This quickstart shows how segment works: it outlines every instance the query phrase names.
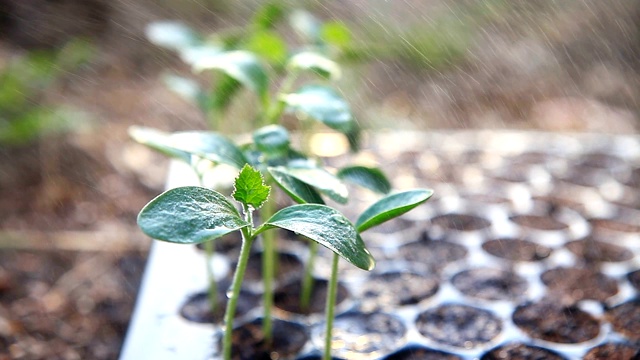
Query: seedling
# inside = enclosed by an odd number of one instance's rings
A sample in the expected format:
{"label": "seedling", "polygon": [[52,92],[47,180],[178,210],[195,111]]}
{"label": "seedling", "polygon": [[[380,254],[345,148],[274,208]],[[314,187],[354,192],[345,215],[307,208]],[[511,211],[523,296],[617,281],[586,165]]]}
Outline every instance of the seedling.
{"label": "seedling", "polygon": [[224,320],[223,355],[226,360],[231,358],[231,338],[236,307],[252,243],[259,234],[275,228],[279,228],[295,232],[334,251],[326,312],[326,337],[325,358],[330,358],[331,331],[334,314],[338,275],[337,268],[339,256],[361,269],[370,270],[374,267],[374,259],[366,248],[359,233],[410,210],[428,199],[433,193],[429,190],[415,190],[386,197],[374,204],[359,217],[355,226],[337,210],[322,204],[297,204],[282,209],[258,226],[254,225],[253,213],[267,202],[272,188],[265,184],[262,174],[250,166],[244,165],[234,183],[233,199],[242,205],[242,212],[238,211],[233,203],[217,191],[195,186],[175,188],[164,192],[145,206],[138,216],[138,224],[145,233],[155,239],[182,244],[196,244],[210,241],[235,231],[240,231],[242,236],[241,250],[229,294]]}

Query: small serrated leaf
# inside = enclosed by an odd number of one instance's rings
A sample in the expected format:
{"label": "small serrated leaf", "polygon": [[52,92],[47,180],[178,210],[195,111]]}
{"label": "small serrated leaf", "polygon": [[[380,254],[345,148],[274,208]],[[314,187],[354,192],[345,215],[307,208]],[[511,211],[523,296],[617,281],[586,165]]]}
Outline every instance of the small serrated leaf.
{"label": "small serrated leaf", "polygon": [[351,222],[338,211],[325,205],[313,204],[301,204],[287,207],[279,211],[266,221],[264,225],[256,231],[256,234],[274,227],[285,229],[302,235],[328,248],[354,265],[365,270],[373,269],[375,262],[371,254],[365,247],[364,243]]}
{"label": "small serrated leaf", "polygon": [[385,194],[389,193],[391,190],[391,184],[383,172],[378,168],[374,168],[362,166],[349,166],[343,168],[338,171],[337,176],[341,179],[363,187],[378,193]]}
{"label": "small serrated leaf", "polygon": [[270,186],[265,184],[262,174],[257,170],[246,164],[241,170],[234,184],[234,191],[232,195],[234,199],[254,209],[259,209],[268,199],[270,192]]}
{"label": "small serrated leaf", "polygon": [[358,232],[363,232],[368,229],[388,221],[409,211],[426,201],[433,195],[433,190],[427,189],[415,189],[386,196],[375,203],[368,208],[360,215],[355,224]]}
{"label": "small serrated leaf", "polygon": [[183,244],[195,244],[211,240],[250,225],[240,217],[240,215],[232,203],[223,195],[213,190],[200,187],[190,186],[168,190],[151,201],[142,209],[137,219],[137,223],[144,233],[153,238],[159,240]]}

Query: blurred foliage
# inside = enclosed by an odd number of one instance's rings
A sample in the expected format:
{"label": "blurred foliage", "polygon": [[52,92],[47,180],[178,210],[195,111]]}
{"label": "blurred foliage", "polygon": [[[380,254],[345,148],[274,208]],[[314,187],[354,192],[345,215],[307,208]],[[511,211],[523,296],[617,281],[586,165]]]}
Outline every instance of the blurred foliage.
{"label": "blurred foliage", "polygon": [[93,54],[94,50],[91,44],[83,40],[73,40],[57,51],[43,50],[34,50],[9,60],[0,70],[0,144],[16,145],[28,143],[46,135],[68,131],[77,125],[80,120],[86,118],[78,111],[60,106],[48,106],[44,100],[47,90],[52,88],[65,75],[82,64],[88,62]]}

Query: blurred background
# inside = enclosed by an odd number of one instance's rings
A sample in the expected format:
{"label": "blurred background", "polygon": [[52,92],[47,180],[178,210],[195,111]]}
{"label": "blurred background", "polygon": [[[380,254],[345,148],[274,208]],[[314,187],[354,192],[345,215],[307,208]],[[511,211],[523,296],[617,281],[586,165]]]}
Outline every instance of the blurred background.
{"label": "blurred background", "polygon": [[[148,25],[159,20],[179,20],[204,35],[243,28],[265,1],[240,0],[1,0],[0,5],[0,359],[115,359],[119,353],[151,241],[138,232],[134,220],[140,208],[164,187],[167,160],[130,141],[126,132],[129,125],[146,125],[169,131],[207,128],[207,121],[196,107],[170,90],[161,78],[168,71],[191,76],[189,67],[173,52],[150,43],[145,33]],[[637,133],[640,128],[640,3],[635,0],[414,0],[394,1],[354,0],[310,1],[280,1],[289,9],[304,10],[320,21],[339,23],[349,30],[345,33],[344,74],[338,85],[363,127],[371,129],[402,128],[428,131],[439,129],[514,129],[571,132]],[[239,120],[227,132],[243,132],[249,125],[246,100],[232,104],[229,115]],[[284,26],[276,28],[285,39],[291,30]]]}

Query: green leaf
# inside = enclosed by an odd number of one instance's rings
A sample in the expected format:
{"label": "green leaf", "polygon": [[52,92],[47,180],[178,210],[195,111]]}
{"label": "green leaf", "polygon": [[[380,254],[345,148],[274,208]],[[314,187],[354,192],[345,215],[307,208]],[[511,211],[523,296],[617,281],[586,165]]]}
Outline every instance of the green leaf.
{"label": "green leaf", "polygon": [[269,125],[256,130],[253,134],[253,139],[256,146],[260,151],[266,154],[268,158],[280,157],[286,154],[289,150],[290,140],[289,132],[283,127],[279,125]]}
{"label": "green leaf", "polygon": [[294,10],[291,14],[289,18],[290,25],[304,41],[314,44],[318,44],[320,40],[320,29],[321,25],[319,21],[310,13],[306,11],[302,10]]}
{"label": "green leaf", "polygon": [[274,28],[277,23],[282,19],[285,14],[285,9],[282,3],[278,2],[268,2],[257,11],[253,17],[252,22],[257,28],[262,29],[270,29]]}
{"label": "green leaf", "polygon": [[[217,116],[221,116],[224,111],[228,108],[235,95],[241,88],[241,83],[232,77],[228,76],[227,74],[223,74],[221,78],[217,82],[214,90],[211,95],[211,99],[210,108],[214,111]],[[220,123],[218,120],[222,119],[215,119]]]}
{"label": "green leaf", "polygon": [[332,128],[344,133],[348,133],[353,128],[354,124],[349,105],[332,89],[328,87],[316,85],[310,85],[302,88],[295,93],[287,94],[282,96],[282,100],[301,117],[309,117],[321,122]]}
{"label": "green leaf", "polygon": [[279,168],[269,167],[268,170],[275,182],[297,203],[307,203],[324,204],[323,200],[315,189],[309,185],[295,178],[280,170]]}
{"label": "green leaf", "polygon": [[316,52],[310,51],[305,51],[297,54],[292,57],[287,64],[287,67],[291,70],[300,70],[313,72],[326,79],[339,79],[341,75],[341,71],[338,64],[324,56]]}
{"label": "green leaf", "polygon": [[316,204],[302,204],[291,206],[280,210],[269,219],[255,233],[259,233],[270,228],[276,227],[295,232],[315,241],[328,248],[354,265],[365,270],[373,269],[375,262],[372,256],[366,248],[362,240],[354,228],[351,222],[338,211],[327,206]]}
{"label": "green leaf", "polygon": [[372,205],[363,212],[357,220],[355,224],[359,232],[363,232],[368,229],[388,221],[409,211],[426,201],[433,195],[433,190],[427,189],[415,189],[394,194],[384,197]]}
{"label": "green leaf", "polygon": [[131,126],[128,131],[130,136],[137,142],[157,151],[169,157],[181,160],[187,163],[191,163],[192,154],[188,152],[175,147],[170,140],[170,135],[164,132],[155,129],[137,126]]}
{"label": "green leaf", "polygon": [[348,200],[348,190],[344,183],[338,178],[326,170],[316,166],[313,166],[307,161],[300,167],[300,161],[294,161],[292,165],[285,167],[275,167],[279,171],[313,187],[333,200],[339,203],[345,204]]}
{"label": "green leaf", "polygon": [[248,162],[241,150],[225,137],[216,133],[200,131],[182,132],[167,134],[157,130],[143,127],[134,126],[129,129],[129,134],[138,142],[171,157],[190,163],[193,155],[209,160],[215,163],[223,163],[234,166],[240,169]]}
{"label": "green leaf", "polygon": [[172,189],[165,192],[154,199],[143,208],[138,216],[137,222],[143,232],[154,239],[183,244],[194,244],[212,240],[250,225],[243,220],[233,204],[220,193],[206,188],[190,186]]}
{"label": "green leaf", "polygon": [[258,55],[270,63],[276,65],[283,65],[288,55],[287,45],[283,39],[276,33],[272,31],[268,31],[264,30],[253,34],[248,40],[246,44],[246,49]]}
{"label": "green leaf", "polygon": [[339,170],[337,174],[338,178],[355,184],[379,193],[386,194],[391,191],[391,184],[383,172],[378,168],[373,168],[361,166],[348,166]]}
{"label": "green leaf", "polygon": [[197,45],[201,42],[199,35],[186,25],[183,23],[175,21],[160,21],[149,24],[146,29],[146,36],[149,41],[158,46],[172,50],[179,51]]}
{"label": "green leaf", "polygon": [[198,72],[209,69],[214,69],[222,72],[235,79],[256,93],[262,98],[267,97],[268,85],[268,80],[266,72],[258,59],[255,55],[247,51],[238,50],[225,52],[218,55],[201,59],[193,64],[194,71]]}
{"label": "green leaf", "polygon": [[333,45],[339,48],[345,48],[351,44],[351,33],[348,27],[344,23],[336,21],[331,21],[333,22],[328,22],[322,25],[320,32],[321,39],[325,42],[329,44]]}
{"label": "green leaf", "polygon": [[258,209],[266,202],[269,197],[271,187],[265,184],[262,174],[257,170],[246,164],[241,170],[237,178],[235,179],[233,197],[235,199],[243,204],[250,206],[254,209]]}
{"label": "green leaf", "polygon": [[204,95],[200,87],[196,81],[183,77],[172,74],[165,74],[162,76],[162,80],[169,90],[170,90],[181,97],[185,100],[194,105],[200,106],[203,100]]}

